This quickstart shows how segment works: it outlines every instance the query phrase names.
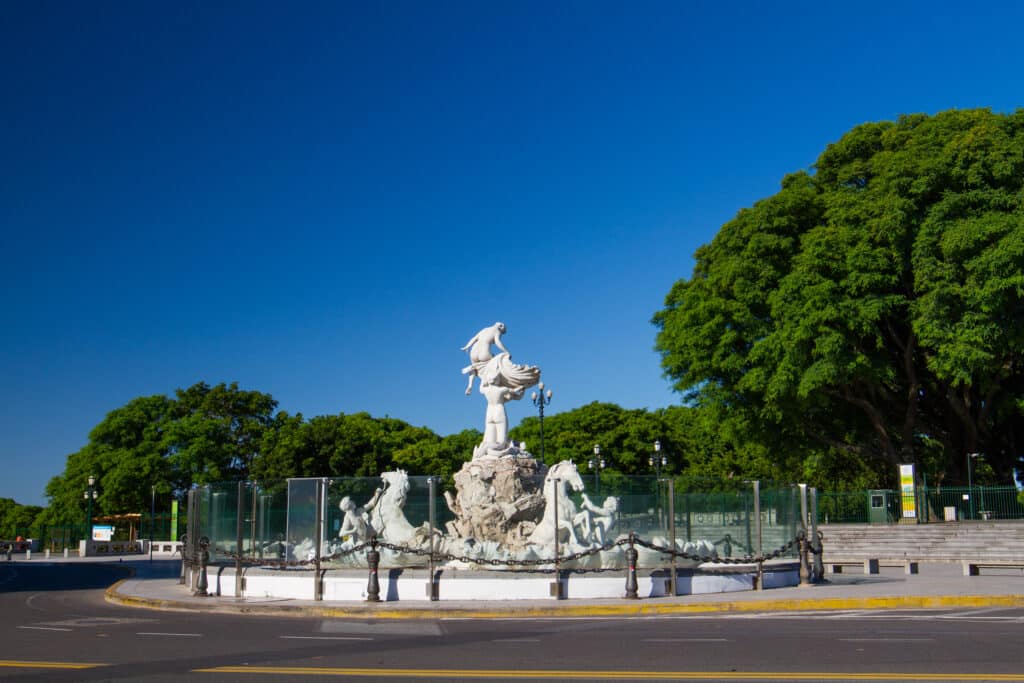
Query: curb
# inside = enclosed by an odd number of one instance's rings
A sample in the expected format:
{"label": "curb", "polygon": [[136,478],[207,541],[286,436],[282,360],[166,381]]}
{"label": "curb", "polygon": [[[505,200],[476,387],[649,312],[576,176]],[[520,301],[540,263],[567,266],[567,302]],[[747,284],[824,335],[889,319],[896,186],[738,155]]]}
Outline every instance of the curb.
{"label": "curb", "polygon": [[493,619],[571,617],[632,617],[764,612],[905,609],[926,609],[964,607],[1024,607],[1024,595],[904,596],[862,598],[776,599],[690,603],[648,603],[633,601],[620,605],[571,605],[468,609],[460,608],[402,608],[364,603],[349,604],[343,607],[249,604],[242,602],[189,602],[123,594],[118,589],[129,577],[110,586],[105,593],[105,599],[111,603],[129,607],[168,611],[180,611],[223,614],[244,614],[272,616],[339,618],[354,617],[382,619]]}

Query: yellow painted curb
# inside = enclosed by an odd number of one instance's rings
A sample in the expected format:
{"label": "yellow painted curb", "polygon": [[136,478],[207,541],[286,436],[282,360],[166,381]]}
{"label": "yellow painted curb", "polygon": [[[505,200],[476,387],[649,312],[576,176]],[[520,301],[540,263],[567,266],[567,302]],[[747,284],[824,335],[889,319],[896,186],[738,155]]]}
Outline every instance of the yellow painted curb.
{"label": "yellow painted curb", "polygon": [[926,609],[964,607],[1024,607],[1024,595],[915,596],[828,598],[774,599],[693,603],[654,603],[633,601],[620,605],[564,605],[545,607],[461,609],[433,608],[400,608],[362,603],[340,606],[274,605],[219,601],[216,597],[205,603],[141,597],[121,594],[118,589],[127,579],[123,579],[107,589],[105,596],[108,602],[121,605],[155,610],[335,618],[355,617],[385,619],[413,619],[436,618],[469,619],[567,617],[615,617],[685,615],[742,612],[826,611],[835,610]]}

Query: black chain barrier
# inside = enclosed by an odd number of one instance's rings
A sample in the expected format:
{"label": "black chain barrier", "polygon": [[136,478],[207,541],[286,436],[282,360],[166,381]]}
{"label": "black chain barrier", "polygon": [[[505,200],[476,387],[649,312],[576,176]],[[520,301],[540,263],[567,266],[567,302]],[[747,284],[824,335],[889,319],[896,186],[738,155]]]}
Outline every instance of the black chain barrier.
{"label": "black chain barrier", "polygon": [[758,563],[777,558],[793,548],[800,538],[796,537],[777,549],[769,553],[756,556],[748,556],[741,558],[724,558],[705,555],[698,555],[651,543],[638,538],[634,539],[636,544],[649,549],[679,558],[695,560],[702,562],[715,562],[725,564],[749,564]]}
{"label": "black chain barrier", "polygon": [[[244,555],[227,550],[215,549],[215,555],[250,566],[257,566],[275,568],[306,568],[316,564],[317,558],[305,560],[285,560],[263,559]],[[374,542],[368,541],[356,545],[350,548],[320,557],[319,562],[331,562],[354,554],[370,547]]]}
{"label": "black chain barrier", "polygon": [[[406,546],[375,539],[363,542],[345,550],[320,557],[319,562],[323,563],[335,561],[366,549],[384,548],[394,552],[434,558],[439,561],[453,561],[483,566],[506,567],[539,567],[578,560],[631,543],[631,539],[626,537],[596,547],[556,558],[525,560],[494,558],[483,558],[432,551],[428,548]],[[800,539],[796,537],[770,553],[754,556],[750,555],[740,558],[726,558],[695,554],[648,542],[634,536],[632,542],[647,549],[679,558],[704,562],[716,562],[726,564],[751,564],[777,558],[793,548]],[[318,558],[303,560],[271,560],[254,558],[230,551],[214,549],[215,555],[251,566],[260,566],[272,568],[314,568]]]}

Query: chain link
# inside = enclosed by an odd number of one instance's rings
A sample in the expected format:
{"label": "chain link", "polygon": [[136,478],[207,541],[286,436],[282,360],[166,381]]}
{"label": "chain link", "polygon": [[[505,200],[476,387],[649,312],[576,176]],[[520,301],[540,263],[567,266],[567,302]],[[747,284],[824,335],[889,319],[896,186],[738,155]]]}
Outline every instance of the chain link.
{"label": "chain link", "polygon": [[[347,549],[319,558],[320,563],[332,562],[352,555],[362,550],[379,547],[395,552],[433,558],[437,561],[453,561],[467,564],[500,567],[538,567],[575,561],[628,544],[631,540],[627,537],[595,547],[560,557],[524,560],[493,558],[482,558],[438,552],[423,548],[394,544],[386,541],[374,540],[364,542]],[[792,549],[800,538],[795,538],[769,553],[756,556],[750,555],[740,558],[724,558],[707,555],[699,555],[656,544],[634,536],[633,543],[644,548],[679,558],[707,563],[712,562],[727,564],[751,564],[777,558]],[[215,555],[251,566],[262,566],[274,568],[309,568],[317,563],[317,559],[299,560],[271,560],[249,557],[230,551],[214,549]],[[817,554],[823,552],[812,548],[811,552]]]}
{"label": "chain link", "polygon": [[715,562],[725,564],[745,564],[758,563],[777,558],[789,550],[798,542],[798,538],[794,538],[779,548],[769,553],[756,556],[749,555],[741,558],[721,558],[705,555],[698,555],[655,544],[636,538],[635,543],[643,547],[665,554],[680,558],[705,562]]}

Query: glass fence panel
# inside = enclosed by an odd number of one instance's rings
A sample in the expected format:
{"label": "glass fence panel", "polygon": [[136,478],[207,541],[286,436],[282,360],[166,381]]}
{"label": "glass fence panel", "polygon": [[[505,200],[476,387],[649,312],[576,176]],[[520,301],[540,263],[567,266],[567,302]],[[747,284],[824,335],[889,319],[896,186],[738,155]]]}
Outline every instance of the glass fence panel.
{"label": "glass fence panel", "polygon": [[[309,562],[319,559],[332,567],[366,567],[366,543],[375,529],[379,539],[400,549],[381,547],[381,568],[428,566],[432,539],[436,563],[462,558],[510,560],[501,570],[550,571],[555,555],[554,533],[538,534],[542,526],[553,527],[554,511],[546,511],[553,495],[549,489],[538,503],[521,515],[507,512],[490,528],[486,513],[475,533],[466,533],[464,501],[456,500],[455,492],[438,485],[431,496],[431,476],[409,476],[397,471],[380,477],[290,479],[285,482],[212,484],[194,491],[193,509],[200,535],[207,535],[221,562],[237,552],[253,560]],[[774,551],[792,542],[800,525],[800,493],[796,486],[761,487],[758,525],[752,482],[717,482],[621,475],[606,471],[546,484],[550,489],[565,488],[558,530],[558,557],[568,568],[617,569],[625,568],[625,545],[601,550],[604,544],[627,538],[630,533],[655,548],[640,548],[638,568],[666,568],[673,564],[672,555],[658,550],[673,547],[692,556],[675,560],[676,567],[699,564],[698,558],[716,555],[736,559]],[[546,491],[542,476],[523,484],[526,490]],[[497,528],[500,537],[513,540],[504,546],[485,536]],[[795,547],[783,556],[795,557]]]}

